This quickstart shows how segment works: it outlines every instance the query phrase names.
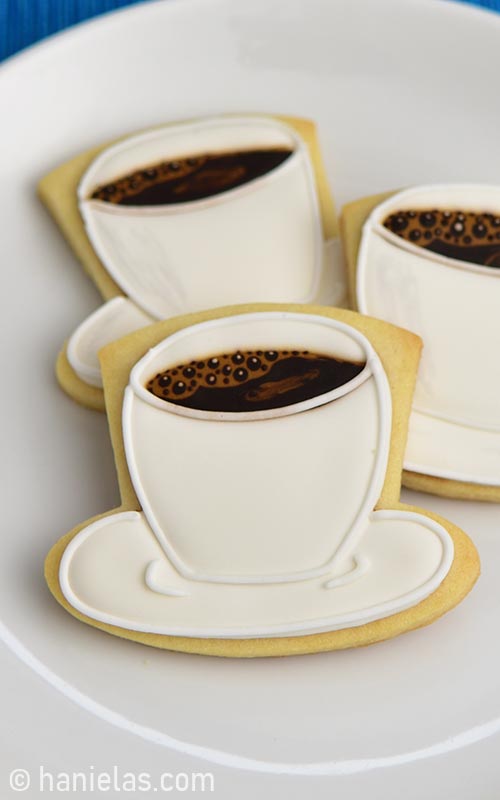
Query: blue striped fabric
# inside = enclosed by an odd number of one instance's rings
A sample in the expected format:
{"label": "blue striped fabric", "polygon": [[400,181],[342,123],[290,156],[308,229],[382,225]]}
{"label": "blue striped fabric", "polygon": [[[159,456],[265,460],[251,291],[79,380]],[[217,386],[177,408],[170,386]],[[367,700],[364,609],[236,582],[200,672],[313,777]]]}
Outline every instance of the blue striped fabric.
{"label": "blue striped fabric", "polygon": [[[142,0],[0,0],[0,60],[49,35],[81,21],[109,11],[142,2]],[[460,0],[493,10],[500,11],[500,0]]]}
{"label": "blue striped fabric", "polygon": [[76,23],[96,16],[103,13],[140,2],[140,0],[0,0],[0,60],[52,34]]}

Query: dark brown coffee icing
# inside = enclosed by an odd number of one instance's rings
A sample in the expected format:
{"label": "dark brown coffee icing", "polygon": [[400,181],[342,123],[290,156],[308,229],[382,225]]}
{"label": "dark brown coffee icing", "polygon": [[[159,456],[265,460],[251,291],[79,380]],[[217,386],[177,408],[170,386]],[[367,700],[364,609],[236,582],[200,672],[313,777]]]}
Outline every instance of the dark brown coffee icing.
{"label": "dark brown coffee icing", "polygon": [[330,391],[350,381],[363,370],[365,363],[351,362],[307,351],[270,349],[266,350],[238,351],[216,355],[173,367],[157,374],[147,382],[146,388],[158,398],[186,407],[209,411],[244,412],[274,409],[298,403]]}
{"label": "dark brown coffee icing", "polygon": [[292,153],[291,149],[275,148],[235,152],[204,154],[195,155],[173,161],[166,161],[141,169],[117,179],[111,183],[99,187],[92,193],[91,198],[115,204],[134,206],[148,206],[185,203],[213,196],[234,188],[258,178],[274,169],[286,160]]}
{"label": "dark brown coffee icing", "polygon": [[447,257],[495,268],[500,268],[500,213],[463,211],[459,210],[427,209],[395,211],[384,220],[383,225],[393,233],[417,246],[422,247]]}

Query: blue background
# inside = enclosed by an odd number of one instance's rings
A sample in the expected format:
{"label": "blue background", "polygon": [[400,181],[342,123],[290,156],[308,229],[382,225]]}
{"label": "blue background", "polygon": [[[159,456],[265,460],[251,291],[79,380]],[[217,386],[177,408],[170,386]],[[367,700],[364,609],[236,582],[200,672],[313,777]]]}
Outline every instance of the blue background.
{"label": "blue background", "polygon": [[[105,12],[142,2],[140,0],[0,0],[0,61],[21,49],[55,32],[63,29],[75,23],[98,15]],[[500,0],[460,0],[492,10],[500,11]]]}

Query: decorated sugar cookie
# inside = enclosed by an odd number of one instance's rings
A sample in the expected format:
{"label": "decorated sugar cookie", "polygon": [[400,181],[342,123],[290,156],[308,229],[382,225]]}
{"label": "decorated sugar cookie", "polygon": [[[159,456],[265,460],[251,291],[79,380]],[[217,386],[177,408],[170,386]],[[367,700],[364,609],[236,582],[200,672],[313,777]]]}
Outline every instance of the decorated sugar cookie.
{"label": "decorated sugar cookie", "polygon": [[264,306],[237,307],[155,324],[104,348],[102,362],[106,401],[123,502],[120,508],[73,530],[51,550],[46,563],[47,580],[54,595],[75,617],[114,634],[159,647],[211,654],[250,656],[309,652],[367,644],[431,622],[464,598],[480,571],[476,551],[466,535],[441,518],[399,503],[401,461],[420,345],[414,335],[352,312],[320,307]]}
{"label": "decorated sugar cookie", "polygon": [[153,321],[226,304],[255,301],[309,302],[321,296],[326,303],[342,303],[346,289],[336,245],[337,223],[321,162],[314,125],[301,119],[250,115],[212,117],[154,128],[84,154],[58,168],[40,182],[39,193],[107,302],[77,328],[60,356],[57,370],[60,383],[75,399],[93,407],[103,408],[102,383],[97,353],[102,346]]}
{"label": "decorated sugar cookie", "polygon": [[500,500],[500,370],[496,355],[500,332],[500,188],[491,186],[452,185],[413,188],[389,196],[370,198],[345,208],[344,217],[347,249],[355,282],[356,304],[359,310],[414,331],[423,338],[424,347],[415,394],[405,459],[406,483],[414,487],[454,496]]}

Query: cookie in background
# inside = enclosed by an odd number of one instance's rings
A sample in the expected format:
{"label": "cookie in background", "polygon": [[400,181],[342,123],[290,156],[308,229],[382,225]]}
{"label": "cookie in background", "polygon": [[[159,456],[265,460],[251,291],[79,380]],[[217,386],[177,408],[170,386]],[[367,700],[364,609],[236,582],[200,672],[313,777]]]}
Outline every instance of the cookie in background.
{"label": "cookie in background", "polygon": [[423,338],[424,346],[415,393],[405,456],[403,483],[407,487],[440,495],[475,500],[500,501],[500,370],[497,354],[500,325],[500,186],[451,184],[421,187],[364,198],[344,206],[341,227],[347,263],[352,306],[361,311],[413,331]]}
{"label": "cookie in background", "polygon": [[79,403],[103,410],[102,382],[97,354],[102,346],[151,322],[208,308],[244,302],[317,302],[340,305],[345,301],[345,274],[339,248],[337,218],[325,174],[315,124],[295,117],[247,114],[218,116],[160,126],[87,151],[52,171],[39,183],[39,195],[106,302],[76,328],[58,357],[57,375],[62,388]]}

